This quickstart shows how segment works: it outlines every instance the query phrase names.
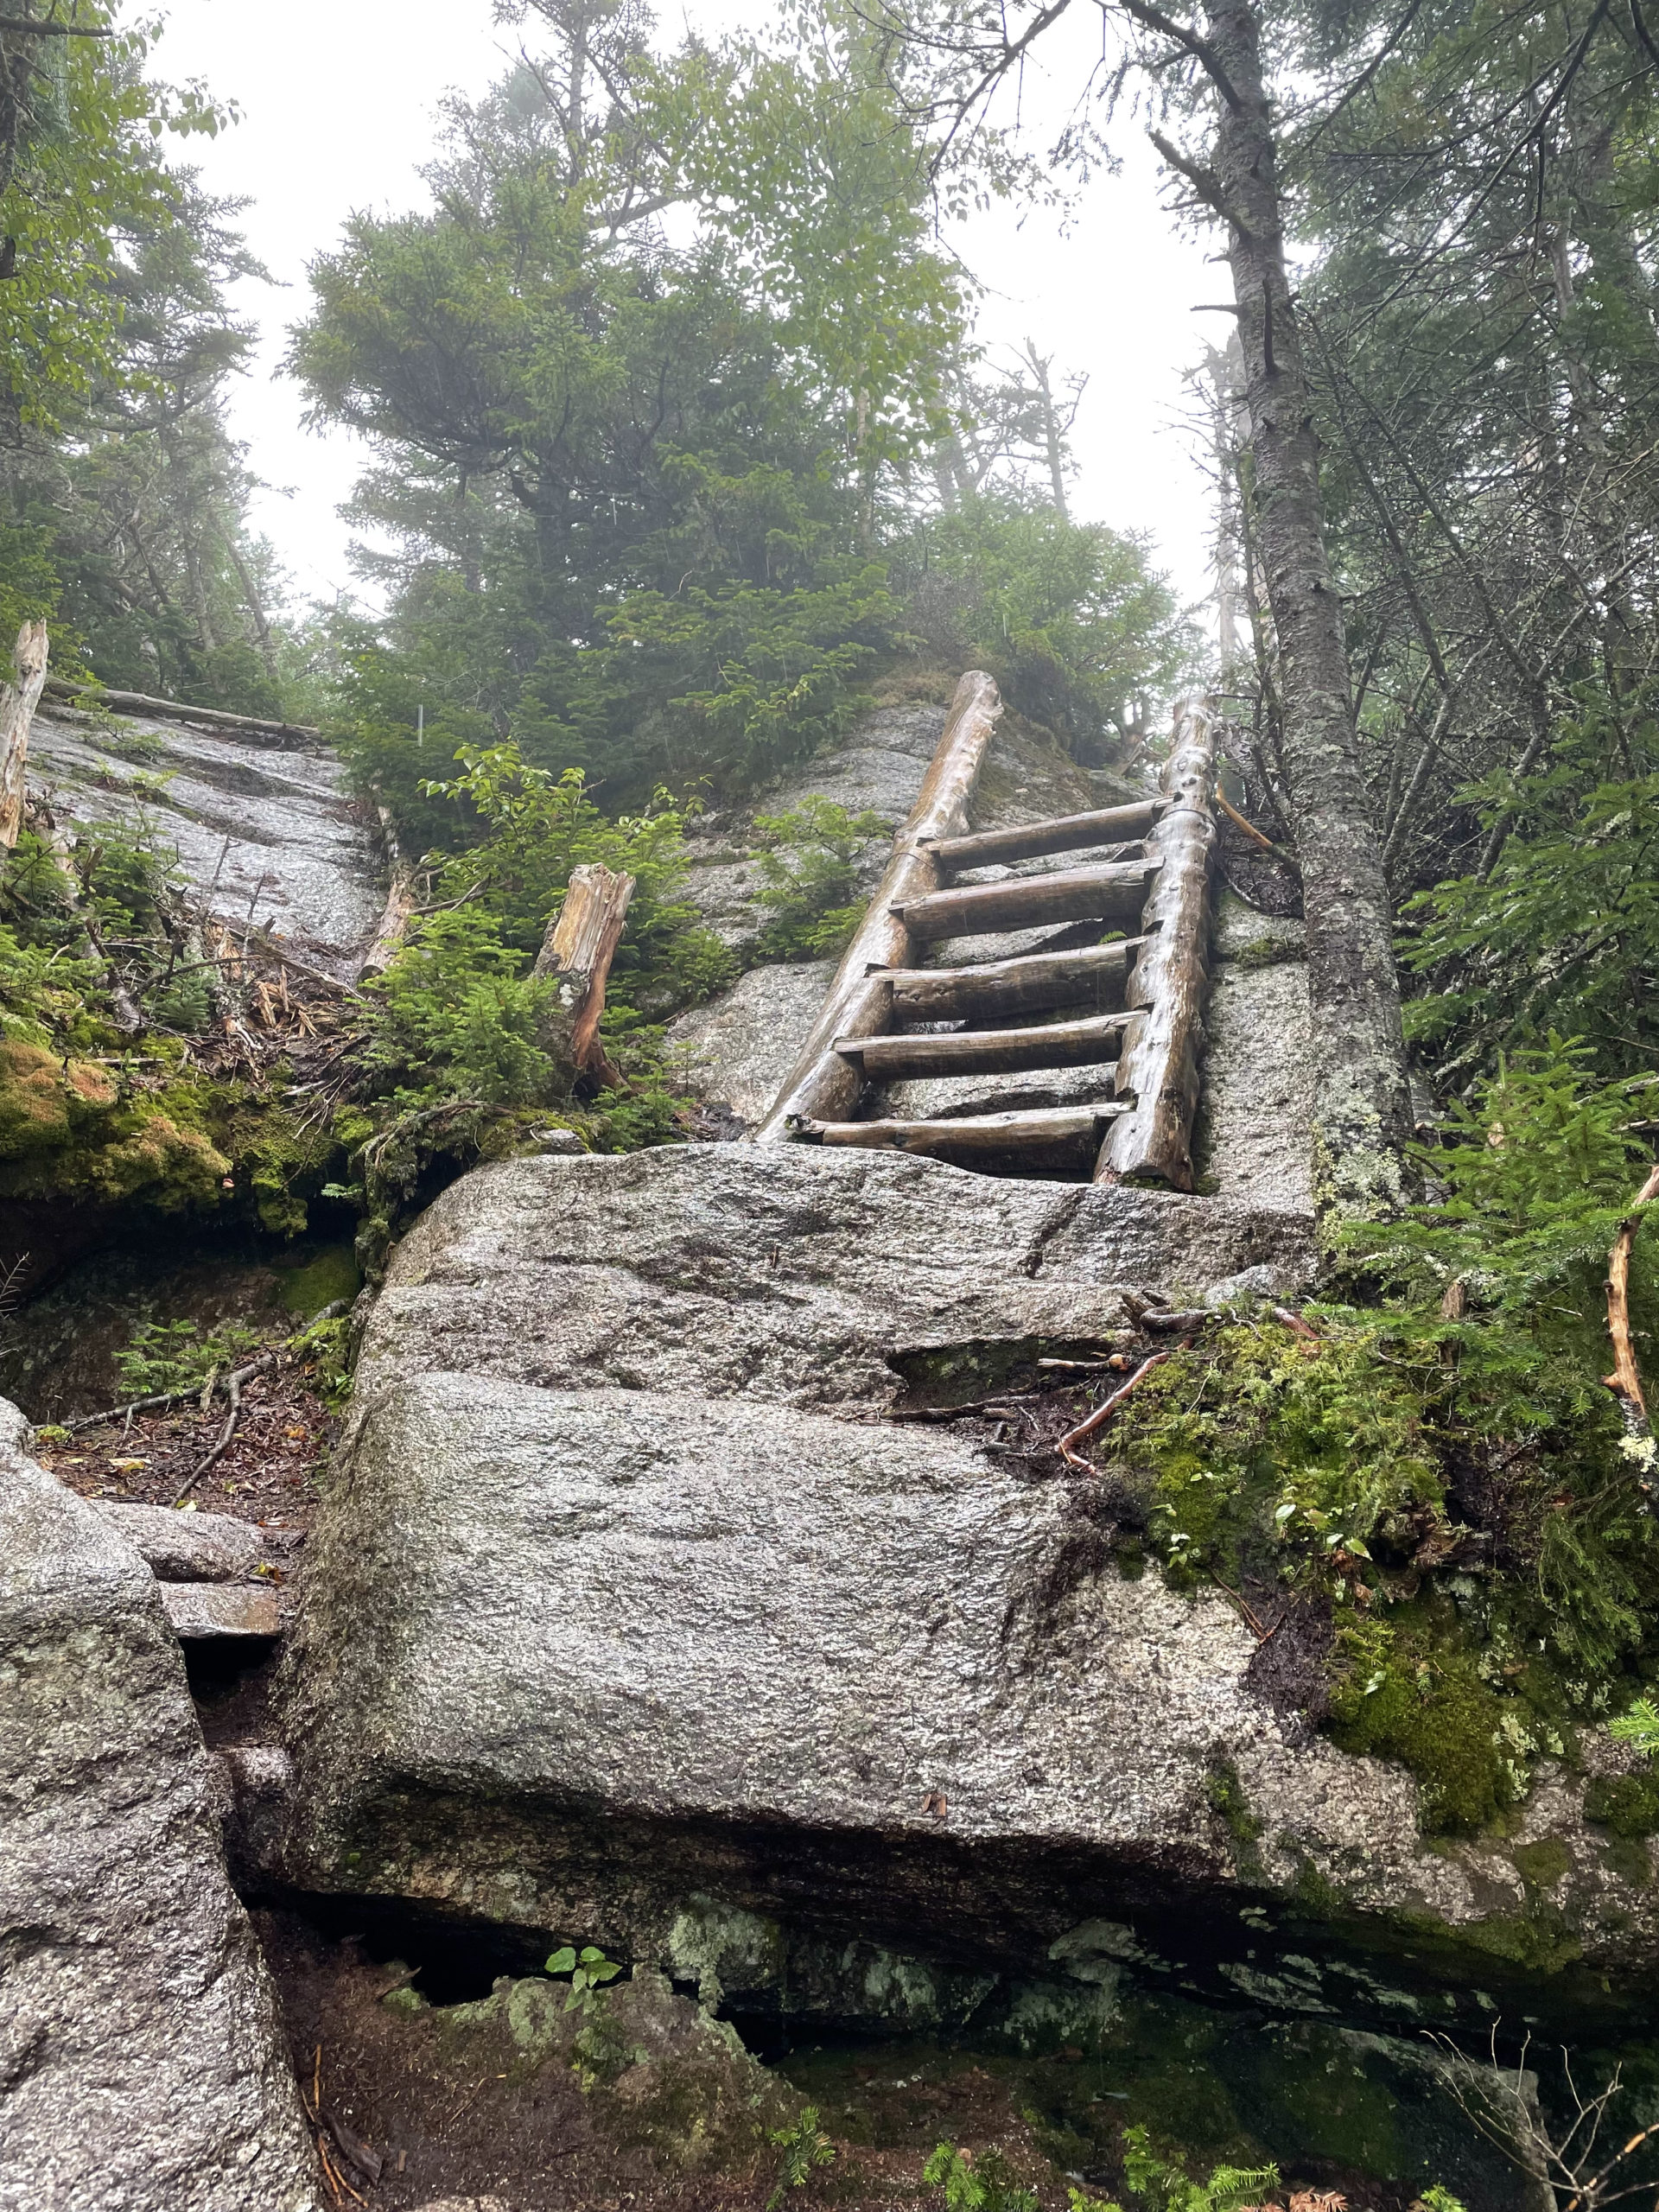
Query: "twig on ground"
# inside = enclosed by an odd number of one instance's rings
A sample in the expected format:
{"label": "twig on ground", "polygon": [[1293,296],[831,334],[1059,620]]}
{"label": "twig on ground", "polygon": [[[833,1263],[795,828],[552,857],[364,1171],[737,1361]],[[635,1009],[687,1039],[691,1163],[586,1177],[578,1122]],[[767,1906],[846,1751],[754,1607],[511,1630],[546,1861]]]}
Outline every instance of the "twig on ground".
{"label": "twig on ground", "polygon": [[1322,1342],[1318,1332],[1301,1317],[1284,1306],[1274,1306],[1269,1310],[1273,1317],[1296,1334],[1306,1339],[1316,1342]]}
{"label": "twig on ground", "polygon": [[228,1379],[230,1412],[223,1431],[217,1443],[190,1473],[173,1503],[175,1508],[182,1503],[200,1480],[222,1458],[233,1440],[239,1420],[242,1403],[239,1372],[233,1372]]}
{"label": "twig on ground", "polygon": [[[130,1425],[130,1416],[137,1412],[155,1409],[202,1395],[203,1385],[199,1382],[175,1389],[153,1394],[96,1414],[80,1416],[60,1425],[70,1433],[124,1418]],[[271,1351],[235,1371],[234,1378],[238,1385],[281,1358],[281,1351]]]}
{"label": "twig on ground", "polygon": [[1065,1461],[1091,1472],[1098,1472],[1089,1461],[1083,1459],[1074,1450],[1075,1446],[1103,1427],[1130,1394],[1153,1369],[1173,1356],[1166,1351],[1151,1354],[1117,1390],[1110,1395],[1085,1421],[1058,1440],[1056,1448]]}

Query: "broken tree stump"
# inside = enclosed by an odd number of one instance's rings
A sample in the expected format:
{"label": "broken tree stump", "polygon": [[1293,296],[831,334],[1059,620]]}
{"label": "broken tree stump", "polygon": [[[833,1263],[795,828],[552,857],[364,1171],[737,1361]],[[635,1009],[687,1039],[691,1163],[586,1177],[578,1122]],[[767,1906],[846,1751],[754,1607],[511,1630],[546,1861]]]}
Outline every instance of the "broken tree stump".
{"label": "broken tree stump", "polygon": [[598,1036],[611,966],[623,933],[626,914],[636,885],[636,877],[594,863],[575,868],[559,912],[547,933],[531,973],[537,977],[557,977],[560,988],[544,1039],[556,1062],[575,1074],[595,1073],[608,1088],[617,1086],[621,1077],[605,1055]]}

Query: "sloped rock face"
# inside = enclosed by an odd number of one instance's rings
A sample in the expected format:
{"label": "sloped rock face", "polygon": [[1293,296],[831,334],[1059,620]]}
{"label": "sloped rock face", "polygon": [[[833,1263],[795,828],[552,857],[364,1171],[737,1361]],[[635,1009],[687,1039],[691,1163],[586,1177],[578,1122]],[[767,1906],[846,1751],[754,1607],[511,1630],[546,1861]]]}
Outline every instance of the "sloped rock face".
{"label": "sloped rock face", "polygon": [[301,2117],[270,1986],[247,1921],[226,1876],[207,1759],[178,1653],[151,1571],[97,1512],[23,1456],[22,1418],[0,1403],[0,2206],[22,2212],[316,2212],[310,2141]]}
{"label": "sloped rock face", "polygon": [[382,902],[368,837],[351,812],[340,761],[326,751],[260,744],[172,721],[137,718],[110,721],[59,708],[37,714],[30,736],[29,784],[47,795],[59,813],[95,823],[143,811],[176,851],[184,874],[220,914],[251,918],[302,944],[341,974],[352,972],[374,931]]}
{"label": "sloped rock face", "polygon": [[1552,1895],[1537,1890],[1539,1858],[1492,1841],[1425,1847],[1405,1772],[1345,1756],[1256,1688],[1255,1643],[1223,1596],[1182,1597],[1111,1565],[1095,1484],[1036,1480],[957,1434],[882,1423],[896,1356],[925,1349],[988,1375],[1009,1345],[1087,1340],[1116,1318],[1118,1284],[1291,1281],[1306,1260],[1305,1217],[1142,1192],[989,1181],[924,1161],[704,1145],[609,1160],[517,1161],[481,1171],[448,1192],[403,1247],[369,1327],[338,1484],[315,1539],[285,1726],[298,1777],[287,1872],[309,1886],[381,1894],[594,1940],[740,2005],[946,2022],[1017,2013],[1033,1975],[1087,2010],[1125,1969],[1272,2005],[1401,2023],[1604,2001],[1603,1976],[1637,1986],[1659,1956],[1659,1928],[1640,1880],[1609,1872],[1567,1788],[1550,1804]]}

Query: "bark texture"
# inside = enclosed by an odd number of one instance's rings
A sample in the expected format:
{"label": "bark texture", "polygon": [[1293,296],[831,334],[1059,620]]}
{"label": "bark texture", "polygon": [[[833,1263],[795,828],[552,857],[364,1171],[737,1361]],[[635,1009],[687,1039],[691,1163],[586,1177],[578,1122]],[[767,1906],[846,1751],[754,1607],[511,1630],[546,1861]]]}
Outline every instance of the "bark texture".
{"label": "bark texture", "polygon": [[605,1006],[609,971],[622,936],[637,878],[596,864],[586,864],[574,869],[559,914],[547,933],[532,972],[537,977],[557,976],[560,992],[549,1039],[556,1059],[568,1065],[574,1075],[594,1071],[613,1085],[620,1080],[604,1054],[597,1033]]}
{"label": "bark texture", "polygon": [[46,622],[42,620],[25,623],[18,635],[14,653],[15,678],[0,690],[0,848],[14,849],[22,826],[29,730],[46,678],[48,650]]}
{"label": "bark texture", "polygon": [[1225,220],[1245,378],[1255,543],[1265,578],[1276,642],[1283,714],[1283,762],[1305,893],[1308,971],[1314,1038],[1313,1113],[1317,1194],[1322,1216],[1389,1209],[1401,1196],[1400,1153],[1410,1123],[1390,904],[1372,811],[1360,772],[1343,616],[1325,547],[1319,448],[1285,254],[1274,128],[1262,71],[1259,19],[1254,0],[1220,0],[1207,10],[1206,30],[1218,107],[1213,175],[1204,180]]}
{"label": "bark texture", "polygon": [[1189,701],[1179,715],[1175,742],[1161,779],[1168,804],[1146,842],[1148,857],[1160,862],[1144,910],[1141,950],[1127,990],[1127,1003],[1139,1011],[1117,1059],[1116,1090],[1131,1108],[1114,1124],[1099,1154],[1096,1180],[1154,1179],[1184,1191],[1192,1188],[1191,1138],[1198,1103],[1209,925],[1209,863],[1216,830],[1210,802],[1215,772],[1216,736],[1211,717],[1204,704]]}

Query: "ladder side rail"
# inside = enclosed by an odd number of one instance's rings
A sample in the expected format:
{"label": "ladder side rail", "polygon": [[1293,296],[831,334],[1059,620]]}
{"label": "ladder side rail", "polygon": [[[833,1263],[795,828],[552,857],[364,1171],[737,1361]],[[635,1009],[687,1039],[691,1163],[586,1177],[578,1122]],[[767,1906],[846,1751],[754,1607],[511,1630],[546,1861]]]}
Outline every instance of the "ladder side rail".
{"label": "ladder side rail", "polygon": [[867,912],[837,969],[823,1006],[791,1071],[753,1137],[758,1143],[791,1141],[791,1121],[805,1117],[835,1121],[851,1116],[862,1089],[861,1071],[836,1052],[836,1039],[873,1035],[887,1027],[891,1016],[892,988],[882,971],[909,966],[912,956],[912,936],[894,908],[938,888],[941,873],[931,844],[966,830],[967,808],[1002,705],[996,684],[984,671],[969,671],[959,681],[947,721],[910,815],[896,835],[893,855]]}
{"label": "ladder side rail", "polygon": [[1147,852],[1163,861],[1150,887],[1142,918],[1145,940],[1126,992],[1126,1004],[1141,1015],[1128,1029],[1117,1060],[1116,1090],[1132,1106],[1113,1123],[1100,1153],[1094,1179],[1103,1183],[1126,1179],[1160,1181],[1181,1192],[1192,1189],[1192,1135],[1197,1110],[1210,927],[1211,858],[1217,832],[1212,805],[1217,747],[1217,726],[1210,701],[1190,697],[1178,709],[1174,745],[1160,781],[1169,804],[1147,838]]}

